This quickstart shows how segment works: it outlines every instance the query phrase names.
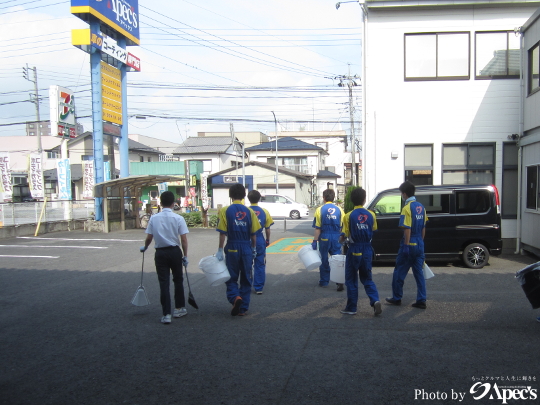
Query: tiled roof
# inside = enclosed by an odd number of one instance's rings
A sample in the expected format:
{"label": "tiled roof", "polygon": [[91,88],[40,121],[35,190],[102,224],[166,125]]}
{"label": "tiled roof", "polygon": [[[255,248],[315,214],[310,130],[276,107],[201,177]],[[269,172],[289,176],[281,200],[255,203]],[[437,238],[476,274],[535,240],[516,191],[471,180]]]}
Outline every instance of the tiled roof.
{"label": "tiled roof", "polygon": [[[278,139],[277,146],[278,150],[319,150],[324,151],[324,149],[318,146],[313,145],[297,139],[292,137],[283,137]],[[246,152],[257,151],[275,150],[276,143],[274,139],[274,141],[262,143],[245,149]]]}
{"label": "tiled roof", "polygon": [[222,137],[219,136],[215,137],[193,137],[187,138],[185,142],[179,147],[173,151],[173,154],[192,154],[215,153],[225,153],[231,146],[232,142],[230,137]]}
{"label": "tiled roof", "polygon": [[[305,178],[310,180],[313,176],[305,173],[285,168],[281,166],[278,166],[278,173],[288,174],[292,176]],[[269,170],[275,172],[275,165],[255,161],[247,162],[245,166],[258,166]],[[227,173],[232,171],[236,171],[236,167],[231,167],[231,168],[220,171],[212,174],[208,176],[210,178]],[[241,169],[241,166],[238,167]]]}
{"label": "tiled roof", "polygon": [[317,177],[319,178],[323,177],[325,178],[332,177],[337,178],[341,178],[341,176],[327,170],[321,170],[317,173]]}

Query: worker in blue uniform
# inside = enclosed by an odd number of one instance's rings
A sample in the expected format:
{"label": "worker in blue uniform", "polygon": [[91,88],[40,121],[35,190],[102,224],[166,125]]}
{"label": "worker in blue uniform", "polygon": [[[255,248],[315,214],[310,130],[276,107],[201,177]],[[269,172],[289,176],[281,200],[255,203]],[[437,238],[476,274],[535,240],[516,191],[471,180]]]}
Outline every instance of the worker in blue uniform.
{"label": "worker in blue uniform", "polygon": [[396,305],[401,305],[404,281],[411,266],[417,286],[417,295],[416,302],[412,304],[412,307],[426,309],[426,284],[422,268],[425,260],[424,248],[425,226],[428,219],[424,206],[415,199],[415,186],[411,182],[407,181],[400,185],[399,189],[405,204],[401,212],[399,227],[404,228],[404,235],[401,241],[399,250],[393,275],[392,286],[393,296],[385,299],[389,304]]}
{"label": "worker in blue uniform", "polygon": [[375,316],[381,314],[382,310],[378,292],[376,285],[372,279],[372,267],[373,251],[371,243],[373,232],[377,230],[376,216],[373,212],[368,210],[363,207],[366,199],[366,193],[364,189],[360,188],[355,188],[351,194],[351,199],[354,205],[354,209],[345,215],[343,222],[343,231],[339,242],[343,243],[346,237],[349,241],[349,247],[346,254],[345,271],[345,284],[347,288],[347,303],[345,309],[340,311],[342,314],[355,315],[357,311],[358,299],[358,278],[360,280],[370,301],[370,306],[373,307]]}
{"label": "worker in blue uniform", "polygon": [[257,232],[256,255],[254,261],[253,287],[257,295],[262,295],[265,282],[266,256],[266,248],[270,243],[270,237],[271,233],[270,228],[274,223],[270,213],[264,208],[258,206],[261,196],[261,195],[257,190],[253,190],[248,193],[248,198],[251,204],[250,208],[251,208],[257,217],[258,221],[261,226],[260,232]]}
{"label": "worker in blue uniform", "polygon": [[[319,286],[324,288],[328,287],[330,279],[330,272],[329,259],[328,255],[335,255],[341,253],[341,246],[339,242],[344,214],[341,208],[333,203],[335,197],[335,193],[333,189],[326,189],[323,193],[324,204],[316,209],[312,226],[315,228],[312,246],[313,250],[317,250],[317,241],[319,251],[321,255],[320,277]],[[343,291],[343,284],[337,283],[337,291]]]}
{"label": "worker in blue uniform", "polygon": [[[228,301],[233,305],[231,316],[246,315],[249,307],[252,282],[251,271],[254,257],[256,253],[256,234],[261,228],[255,213],[248,207],[240,202],[246,195],[244,185],[236,183],[229,188],[229,196],[232,200],[232,204],[221,209],[218,214],[218,224],[216,230],[220,233],[218,251],[216,255],[218,260],[225,260],[231,278],[226,283],[227,289],[226,294]],[[237,285],[240,278],[240,287]]]}

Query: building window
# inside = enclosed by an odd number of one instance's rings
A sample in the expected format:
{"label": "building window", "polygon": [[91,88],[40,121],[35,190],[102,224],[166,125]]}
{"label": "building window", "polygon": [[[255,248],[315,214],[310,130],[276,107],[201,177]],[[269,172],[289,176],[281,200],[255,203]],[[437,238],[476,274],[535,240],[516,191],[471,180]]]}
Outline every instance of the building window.
{"label": "building window", "polygon": [[325,170],[330,172],[332,173],[336,173],[336,171],[335,166],[325,166]]}
{"label": "building window", "polygon": [[47,151],[47,159],[58,159],[60,158],[60,154],[58,152],[54,151]]}
{"label": "building window", "polygon": [[328,151],[328,142],[315,142],[315,146],[321,147],[323,150]]}
{"label": "building window", "polygon": [[140,156],[139,159],[140,157],[140,162],[144,162],[144,156]]}
{"label": "building window", "polygon": [[152,160],[153,159],[149,156],[148,158],[147,156],[147,162],[151,162]]}
{"label": "building window", "polygon": [[15,185],[26,185],[28,184],[26,176],[12,176],[12,184]]}
{"label": "building window", "polygon": [[473,143],[471,144],[443,145],[443,167],[442,184],[494,184],[495,159],[495,144],[479,144]]}
{"label": "building window", "polygon": [[526,209],[538,210],[538,202],[540,199],[538,183],[538,170],[539,166],[528,166],[526,173]]}
{"label": "building window", "polygon": [[514,143],[503,143],[503,165],[502,169],[503,171],[502,188],[501,201],[502,217],[513,219],[517,218],[518,201],[518,146]]}
{"label": "building window", "polygon": [[433,145],[405,145],[405,179],[416,185],[433,185]]}
{"label": "building window", "polygon": [[93,160],[93,155],[82,155],[81,158],[82,161],[88,161]]}
{"label": "building window", "polygon": [[470,50],[470,32],[456,32],[454,33],[428,33],[406,34],[404,39],[405,55],[405,80],[460,80],[469,79],[470,75],[470,64],[469,60]]}
{"label": "building window", "polygon": [[29,128],[33,128],[32,129],[34,128],[34,124],[29,124]]}
{"label": "building window", "polygon": [[30,137],[31,136],[34,136],[36,134],[33,132],[29,132]]}
{"label": "building window", "polygon": [[506,31],[504,32],[477,32],[475,35],[476,50],[475,57],[475,79],[508,78],[510,77],[518,78],[520,74],[520,37],[515,35],[514,31]]}
{"label": "building window", "polygon": [[540,43],[534,46],[529,52],[529,74],[528,80],[529,94],[538,91],[540,88]]}
{"label": "building window", "polygon": [[278,165],[283,166],[288,169],[293,170],[304,173],[309,174],[309,168],[307,163],[307,157],[285,157],[283,158],[278,158]]}

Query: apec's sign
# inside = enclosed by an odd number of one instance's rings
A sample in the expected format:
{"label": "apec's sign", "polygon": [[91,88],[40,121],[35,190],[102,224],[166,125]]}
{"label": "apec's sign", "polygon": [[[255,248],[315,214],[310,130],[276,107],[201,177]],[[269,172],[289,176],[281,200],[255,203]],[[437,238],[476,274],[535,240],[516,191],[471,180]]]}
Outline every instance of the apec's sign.
{"label": "apec's sign", "polygon": [[127,38],[128,45],[140,45],[138,0],[71,0],[71,13],[88,22],[90,14]]}

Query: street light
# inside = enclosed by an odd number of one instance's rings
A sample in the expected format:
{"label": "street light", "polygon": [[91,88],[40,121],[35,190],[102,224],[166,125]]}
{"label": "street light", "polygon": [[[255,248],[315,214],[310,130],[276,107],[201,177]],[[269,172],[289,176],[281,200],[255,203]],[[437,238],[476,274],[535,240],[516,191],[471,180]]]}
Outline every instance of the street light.
{"label": "street light", "polygon": [[358,0],[354,0],[356,1],[348,1],[340,2],[336,3],[336,9],[339,9],[341,4],[344,3],[358,2]]}
{"label": "street light", "polygon": [[274,117],[275,125],[275,133],[276,149],[275,168],[276,173],[275,176],[276,190],[276,194],[280,193],[279,192],[278,179],[278,139],[277,124],[277,120],[274,111],[271,111]]}

